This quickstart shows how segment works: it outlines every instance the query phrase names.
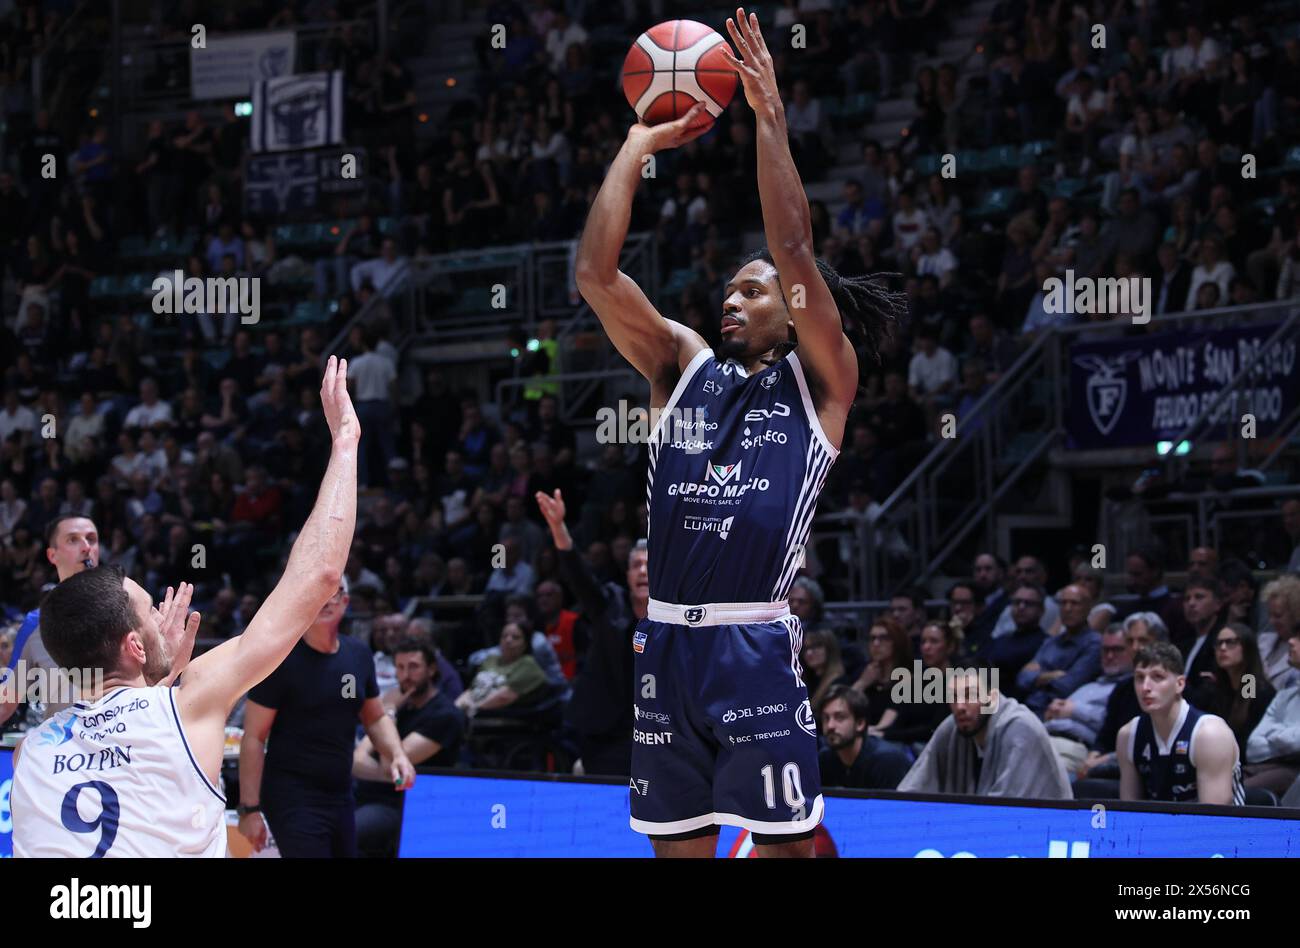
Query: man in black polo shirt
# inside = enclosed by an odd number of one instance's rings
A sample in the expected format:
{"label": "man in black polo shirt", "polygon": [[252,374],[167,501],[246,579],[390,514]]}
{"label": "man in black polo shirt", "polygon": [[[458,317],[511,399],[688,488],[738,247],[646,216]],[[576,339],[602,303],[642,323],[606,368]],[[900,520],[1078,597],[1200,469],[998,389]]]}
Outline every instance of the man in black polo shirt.
{"label": "man in black polo shirt", "polygon": [[[427,641],[408,637],[397,645],[394,655],[398,687],[384,696],[386,705],[395,707],[396,727],[405,753],[413,765],[451,767],[455,765],[464,727],[461,713],[439,687],[440,673],[435,650]],[[370,738],[366,737],[359,742],[353,754],[353,775],[356,779],[356,818],[358,850],[363,857],[386,858],[395,856],[401,823],[402,799],[380,761]]]}
{"label": "man in black polo shirt", "polygon": [[403,748],[394,722],[387,715],[379,698],[373,660],[365,645],[338,632],[349,601],[346,576],[338,591],[324,606],[293,651],[271,675],[248,693],[240,753],[240,830],[259,850],[266,845],[268,826],[283,857],[356,857],[351,765],[358,719],[380,752],[397,789],[406,790],[415,782],[415,771]]}
{"label": "man in black polo shirt", "polygon": [[910,768],[911,763],[906,754],[867,734],[869,708],[867,700],[860,692],[843,685],[835,685],[828,690],[821,709],[822,732],[829,747],[820,752],[819,763],[823,786],[862,789],[895,789]]}

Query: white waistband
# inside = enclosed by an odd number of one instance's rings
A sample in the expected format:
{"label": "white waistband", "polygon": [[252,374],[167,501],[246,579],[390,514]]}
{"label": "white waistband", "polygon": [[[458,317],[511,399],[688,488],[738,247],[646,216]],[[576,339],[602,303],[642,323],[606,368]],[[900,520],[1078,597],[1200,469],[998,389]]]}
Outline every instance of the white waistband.
{"label": "white waistband", "polygon": [[744,603],[717,603],[694,605],[683,605],[663,602],[651,598],[648,603],[647,618],[657,621],[694,626],[706,626],[745,623],[769,622],[790,614],[788,601]]}

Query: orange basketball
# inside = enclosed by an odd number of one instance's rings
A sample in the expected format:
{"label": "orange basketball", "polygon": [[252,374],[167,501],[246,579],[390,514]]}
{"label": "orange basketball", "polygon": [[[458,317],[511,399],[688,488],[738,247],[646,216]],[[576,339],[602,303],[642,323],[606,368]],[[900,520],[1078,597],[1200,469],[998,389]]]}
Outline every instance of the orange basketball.
{"label": "orange basketball", "polygon": [[625,96],[641,121],[651,126],[680,118],[697,102],[703,102],[711,118],[716,119],[728,105],[736,90],[738,76],[723,57],[721,48],[727,42],[717,31],[699,22],[684,19],[663,22],[642,33],[633,44],[625,59],[622,79]]}

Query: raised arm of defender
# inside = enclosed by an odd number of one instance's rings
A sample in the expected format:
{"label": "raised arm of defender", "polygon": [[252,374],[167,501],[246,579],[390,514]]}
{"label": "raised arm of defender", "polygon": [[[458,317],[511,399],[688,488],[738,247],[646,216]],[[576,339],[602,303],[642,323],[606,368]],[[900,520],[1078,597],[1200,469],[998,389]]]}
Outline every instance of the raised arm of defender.
{"label": "raised arm of defender", "polygon": [[652,384],[652,403],[665,403],[680,372],[706,344],[696,332],[662,316],[632,279],[619,270],[619,261],[630,223],[632,202],[648,156],[699,137],[711,127],[713,121],[697,124],[705,108],[699,103],[678,121],[652,127],[639,123],[630,128],[624,144],[609,169],[588,216],[580,242],[575,269],[578,288],[597,315],[617,350]]}
{"label": "raised arm of defender", "polygon": [[[213,728],[221,732],[228,714],[241,695],[268,676],[284,660],[328,600],[338,590],[354,534],[357,496],[357,454],[360,426],[347,390],[347,362],[331,356],[325,371],[320,397],[332,438],[331,455],[315,505],[295,541],[283,576],[242,634],[194,660],[185,672],[176,697],[188,731]],[[202,738],[193,734],[196,744]]]}

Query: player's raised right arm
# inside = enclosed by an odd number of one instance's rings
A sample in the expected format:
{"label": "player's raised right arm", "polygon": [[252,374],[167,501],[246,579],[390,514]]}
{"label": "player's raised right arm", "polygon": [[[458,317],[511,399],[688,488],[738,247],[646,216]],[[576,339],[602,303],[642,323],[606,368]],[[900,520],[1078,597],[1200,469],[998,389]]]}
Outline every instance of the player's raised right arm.
{"label": "player's raised right arm", "polygon": [[619,270],[619,261],[630,223],[632,203],[648,155],[683,144],[707,132],[713,121],[691,127],[705,110],[699,103],[681,119],[657,126],[633,125],[610,168],[588,215],[577,254],[575,273],[578,288],[597,315],[616,348],[652,385],[685,365],[705,344],[696,332],[663,317],[631,278]]}
{"label": "player's raised right arm", "polygon": [[332,436],[331,456],[314,506],[293,545],[283,576],[243,633],[193,661],[185,671],[178,697],[187,716],[207,717],[211,711],[223,721],[240,696],[269,675],[282,662],[323,607],[338,590],[354,534],[357,496],[357,451],[361,429],[347,390],[346,361],[330,357],[321,388],[322,405]]}

